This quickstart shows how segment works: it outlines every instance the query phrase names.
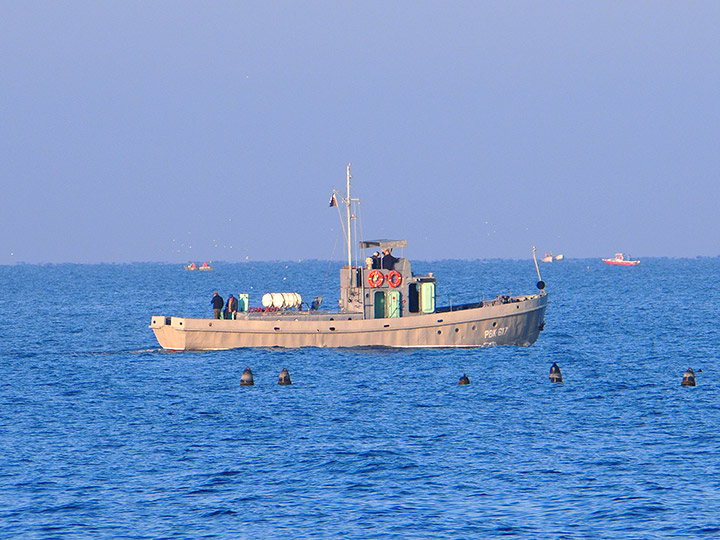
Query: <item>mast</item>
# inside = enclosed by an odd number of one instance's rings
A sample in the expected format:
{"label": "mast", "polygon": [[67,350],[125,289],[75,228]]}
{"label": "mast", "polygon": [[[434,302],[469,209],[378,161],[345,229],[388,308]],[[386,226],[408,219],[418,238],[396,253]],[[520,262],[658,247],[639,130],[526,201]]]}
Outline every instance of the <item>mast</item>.
{"label": "mast", "polygon": [[351,163],[349,163],[347,167],[347,192],[346,201],[347,223],[347,246],[348,268],[348,272],[350,276],[350,270],[352,266],[352,255],[351,232],[350,225],[351,227],[351,212],[352,204],[350,196],[350,181],[352,177],[350,173]]}

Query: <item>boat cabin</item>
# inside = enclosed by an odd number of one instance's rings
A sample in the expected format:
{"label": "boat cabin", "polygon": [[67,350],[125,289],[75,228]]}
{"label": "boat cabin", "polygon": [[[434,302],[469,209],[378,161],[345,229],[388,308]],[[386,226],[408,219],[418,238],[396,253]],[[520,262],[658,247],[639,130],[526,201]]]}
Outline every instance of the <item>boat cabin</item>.
{"label": "boat cabin", "polygon": [[408,317],[436,312],[435,297],[436,280],[432,273],[425,275],[413,275],[410,261],[404,257],[397,257],[391,253],[393,249],[403,249],[408,245],[406,240],[384,240],[359,241],[360,250],[373,250],[376,255],[366,257],[364,266],[342,267],[340,274],[340,308],[345,313],[361,313],[365,319]]}

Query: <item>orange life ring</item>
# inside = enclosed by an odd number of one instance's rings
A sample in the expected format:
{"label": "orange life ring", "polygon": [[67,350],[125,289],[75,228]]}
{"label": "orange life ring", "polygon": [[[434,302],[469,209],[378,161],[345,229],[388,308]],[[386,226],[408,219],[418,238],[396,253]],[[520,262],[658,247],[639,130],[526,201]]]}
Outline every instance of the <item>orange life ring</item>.
{"label": "orange life ring", "polygon": [[368,275],[368,282],[371,287],[376,288],[382,285],[384,281],[384,277],[383,273],[379,270],[372,270]]}
{"label": "orange life ring", "polygon": [[397,271],[396,270],[392,270],[388,275],[388,282],[390,286],[395,288],[396,287],[400,286],[402,282],[402,278],[401,274]]}

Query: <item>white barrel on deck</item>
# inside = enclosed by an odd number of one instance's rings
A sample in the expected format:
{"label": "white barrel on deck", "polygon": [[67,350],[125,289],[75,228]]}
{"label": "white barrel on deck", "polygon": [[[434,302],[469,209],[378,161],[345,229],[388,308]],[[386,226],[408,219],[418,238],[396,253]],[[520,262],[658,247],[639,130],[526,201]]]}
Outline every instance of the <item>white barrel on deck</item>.
{"label": "white barrel on deck", "polygon": [[283,293],[267,293],[262,296],[262,305],[267,308],[272,307],[279,309],[282,308],[296,308],[300,306],[302,302],[302,298],[300,294],[291,292],[287,292]]}

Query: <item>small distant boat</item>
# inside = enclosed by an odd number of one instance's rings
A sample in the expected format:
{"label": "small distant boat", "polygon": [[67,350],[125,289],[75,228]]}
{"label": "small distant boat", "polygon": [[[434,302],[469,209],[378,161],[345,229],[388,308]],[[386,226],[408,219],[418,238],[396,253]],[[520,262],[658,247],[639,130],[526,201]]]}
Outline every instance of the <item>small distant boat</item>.
{"label": "small distant boat", "polygon": [[606,258],[602,259],[606,264],[613,265],[631,266],[635,266],[640,264],[640,260],[634,260],[628,255],[626,256],[622,253],[616,253],[614,258]]}
{"label": "small distant boat", "polygon": [[541,262],[546,262],[561,261],[565,258],[563,254],[561,254],[554,256],[552,252],[548,252],[550,253],[545,253],[545,257],[541,258]]}
{"label": "small distant boat", "polygon": [[194,263],[190,263],[190,264],[185,266],[185,269],[189,271],[202,270],[206,271],[211,270],[213,269],[211,265],[210,265],[206,262],[203,263],[203,264],[199,266]]}

